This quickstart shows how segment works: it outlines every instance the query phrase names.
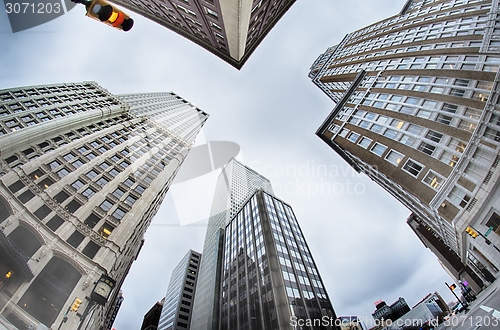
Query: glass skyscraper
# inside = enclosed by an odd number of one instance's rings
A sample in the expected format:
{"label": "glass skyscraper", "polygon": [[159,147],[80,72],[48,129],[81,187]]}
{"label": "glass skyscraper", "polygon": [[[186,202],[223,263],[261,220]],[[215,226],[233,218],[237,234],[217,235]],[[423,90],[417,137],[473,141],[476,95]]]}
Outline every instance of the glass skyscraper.
{"label": "glass skyscraper", "polygon": [[197,282],[199,271],[199,265],[201,254],[194,251],[190,250],[182,259],[172,272],[169,285],[167,290],[159,323],[158,324],[158,330],[190,329],[190,325],[192,312],[192,306],[196,292]]}
{"label": "glass skyscraper", "polygon": [[335,322],[336,316],[310,251],[291,207],[271,194],[259,190],[243,205],[225,229],[222,280],[220,307],[220,330],[247,329],[338,329]]}
{"label": "glass skyscraper", "polygon": [[[90,297],[95,283],[104,274],[116,281],[105,306],[97,306],[84,321],[87,329],[108,328],[120,288],[143,243],[143,236],[159,207],[174,177],[186,156],[197,134],[208,118],[207,114],[174,93],[158,93],[114,95],[94,82],[85,82],[24,87],[0,90],[0,308],[2,315],[20,328],[41,324],[54,328],[77,329],[80,320],[75,312],[67,312],[76,298],[81,299],[80,314],[91,304],[85,297]],[[66,311],[69,319],[62,322]],[[105,289],[101,294],[108,295]]]}
{"label": "glass skyscraper", "polygon": [[494,233],[488,237],[493,244],[500,245],[500,191],[497,184],[499,176],[500,126],[499,86],[500,80],[500,32],[499,1],[457,0],[409,0],[398,14],[349,34],[340,43],[327,49],[312,65],[309,76],[316,85],[335,102],[335,108],[315,133],[356,170],[363,171],[413,212],[407,222],[425,245],[434,252],[447,270],[457,279],[467,279],[476,291],[481,290],[483,284],[500,276],[500,255],[481,238],[474,239],[465,232],[471,226],[484,234],[491,226]]}
{"label": "glass skyscraper", "polygon": [[269,193],[273,193],[272,187],[268,179],[233,158],[226,165],[218,177],[205,239],[198,283],[197,292],[194,303],[191,329],[209,329],[218,330],[219,312],[219,299],[222,253],[223,236],[225,227],[243,204],[257,189],[262,189]]}

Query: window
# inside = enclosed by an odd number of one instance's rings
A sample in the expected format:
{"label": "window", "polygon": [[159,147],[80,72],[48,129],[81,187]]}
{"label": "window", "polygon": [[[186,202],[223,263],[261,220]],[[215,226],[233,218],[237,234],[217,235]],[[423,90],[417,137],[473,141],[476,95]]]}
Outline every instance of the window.
{"label": "window", "polygon": [[100,221],[100,218],[96,215],[92,213],[92,214],[89,215],[84,222],[85,224],[91,228],[94,228],[96,224]]}
{"label": "window", "polygon": [[348,130],[344,128],[340,131],[339,136],[340,134],[340,136],[345,138],[347,135],[349,131],[350,130]]}
{"label": "window", "polygon": [[117,208],[113,213],[112,215],[118,220],[121,220],[124,216],[126,213],[127,212],[120,208]]}
{"label": "window", "polygon": [[102,177],[98,179],[96,183],[101,186],[107,185],[106,184],[110,181],[106,179],[107,178]]}
{"label": "window", "polygon": [[145,190],[146,188],[140,185],[139,185],[133,190],[140,194],[142,194]]}
{"label": "window", "polygon": [[454,167],[458,161],[459,159],[460,158],[456,156],[449,152],[443,152],[443,153],[440,158],[440,162],[441,161],[451,167]]}
{"label": "window", "polygon": [[34,212],[34,215],[40,220],[44,219],[47,215],[51,213],[52,211],[48,206],[44,205],[42,205],[39,209]]}
{"label": "window", "polygon": [[465,191],[460,188],[456,186],[452,189],[452,190],[448,196],[448,198],[453,205],[463,208],[467,205],[470,200],[470,196],[465,193]]}
{"label": "window", "polygon": [[424,110],[419,110],[417,113],[417,117],[423,118],[425,119],[429,119],[432,113],[430,111]]}
{"label": "window", "polygon": [[52,219],[47,222],[46,224],[49,228],[50,229],[55,232],[64,222],[64,221],[59,215],[55,215]]}
{"label": "window", "polygon": [[65,200],[69,198],[69,196],[66,192],[62,191],[56,195],[54,196],[54,200],[55,200],[59,203],[61,203],[65,201]]}
{"label": "window", "polygon": [[371,144],[372,140],[366,137],[363,137],[359,140],[358,145],[359,145],[364,148],[367,149],[370,144]]}
{"label": "window", "polygon": [[404,157],[404,155],[394,150],[390,150],[385,158],[387,161],[396,166],[398,166],[401,161]]}
{"label": "window", "polygon": [[462,97],[464,96],[465,92],[465,90],[457,89],[453,88],[452,90],[451,88],[450,94],[451,96]]}
{"label": "window", "polygon": [[218,19],[218,15],[217,12],[214,11],[209,8],[205,7],[204,7],[207,14],[208,14],[214,18]]}
{"label": "window", "polygon": [[350,132],[352,133],[348,136],[348,140],[354,143],[357,141],[360,136],[360,134],[354,132]]}
{"label": "window", "polygon": [[76,189],[77,190],[81,188],[82,186],[83,188],[84,183],[82,181],[78,180],[76,180],[76,181],[72,183],[72,187]]}
{"label": "window", "polygon": [[106,199],[107,200],[104,200],[102,204],[101,203],[100,208],[106,212],[110,210],[113,205],[114,204],[110,202],[110,201]]}
{"label": "window", "polygon": [[85,237],[85,236],[78,231],[75,230],[71,236],[66,240],[69,244],[75,248],[77,248],[80,243],[82,242]]}
{"label": "window", "polygon": [[423,166],[417,163],[411,159],[408,159],[403,167],[403,171],[404,170],[410,174],[415,177],[418,177],[419,174],[423,168]]}
{"label": "window", "polygon": [[129,178],[127,178],[124,182],[125,185],[129,187],[130,187],[136,182],[133,179]]}
{"label": "window", "polygon": [[53,169],[54,169],[61,165],[58,161],[54,160],[56,161],[51,162],[49,165],[50,168]]}
{"label": "window", "polygon": [[444,102],[442,109],[444,111],[452,113],[456,113],[458,108],[458,106],[456,105],[445,103]]}
{"label": "window", "polygon": [[398,134],[398,132],[394,130],[390,129],[387,129],[384,133],[383,135],[391,139],[396,139],[396,138]]}
{"label": "window", "polygon": [[69,161],[75,157],[72,153],[69,153],[63,156],[63,158],[67,161]]}
{"label": "window", "polygon": [[69,212],[73,213],[81,207],[81,204],[74,200],[67,204],[66,208]]}
{"label": "window", "polygon": [[376,133],[380,133],[382,131],[383,127],[379,125],[375,124],[369,129],[372,131]]}
{"label": "window", "polygon": [[450,125],[451,122],[453,118],[451,116],[443,115],[444,114],[439,114],[436,119],[436,121],[442,124],[449,125]]}
{"label": "window", "polygon": [[377,142],[377,144],[376,142],[372,148],[371,147],[371,152],[372,152],[379,156],[383,156],[382,155],[385,151],[387,148],[387,147]]}
{"label": "window", "polygon": [[119,199],[120,199],[125,193],[122,189],[118,188],[113,192],[113,196],[114,196]]}
{"label": "window", "polygon": [[77,150],[81,153],[83,154],[84,153],[88,151],[89,149],[87,147],[83,146],[78,149]]}
{"label": "window", "polygon": [[63,177],[67,175],[68,173],[69,175],[69,171],[65,168],[63,168],[57,172],[58,176],[62,178]]}
{"label": "window", "polygon": [[[470,81],[465,79],[456,79],[454,85],[464,87],[468,87]],[[466,58],[469,57],[471,56],[466,56]]]}
{"label": "window", "polygon": [[71,164],[76,168],[78,168],[83,165],[83,162],[79,159],[78,159],[72,163]]}
{"label": "window", "polygon": [[409,97],[408,97],[406,101],[407,105],[408,104],[414,105],[418,103],[418,99],[417,98]]}
{"label": "window", "polygon": [[486,226],[489,227],[493,227],[492,231],[496,233],[496,234],[500,236],[500,217],[497,213],[493,213],[488,221],[487,220]]}
{"label": "window", "polygon": [[131,206],[137,201],[137,198],[134,197],[130,195],[125,199],[125,203]]}
{"label": "window", "polygon": [[407,129],[407,132],[415,135],[419,135],[422,131],[422,127],[417,125],[411,124],[410,124]]}
{"label": "window", "polygon": [[100,248],[100,246],[92,241],[90,241],[85,247],[82,251],[83,255],[84,254],[91,259],[96,255]]}
{"label": "window", "polygon": [[439,143],[441,140],[443,136],[443,134],[430,130],[429,130],[427,134],[426,133],[426,138],[437,143]]}
{"label": "window", "polygon": [[114,228],[110,225],[106,223],[104,223],[100,229],[99,232],[100,235],[105,238],[108,238],[110,234],[111,234]]}
{"label": "window", "polygon": [[443,177],[439,176],[431,170],[429,170],[429,171],[423,180],[424,183],[432,188],[437,191],[440,188],[443,181]]}
{"label": "window", "polygon": [[88,198],[92,197],[95,193],[95,191],[91,188],[87,188],[86,190],[82,192],[82,195]]}
{"label": "window", "polygon": [[100,164],[99,167],[103,170],[105,170],[111,166],[106,162],[104,162]]}
{"label": "window", "polygon": [[119,172],[116,168],[112,168],[109,172],[109,175],[113,176],[111,177],[116,177],[119,173]]}
{"label": "window", "polygon": [[92,170],[87,173],[86,174],[87,177],[91,180],[97,176],[99,174],[96,171]]}
{"label": "window", "polygon": [[421,143],[418,148],[418,150],[424,152],[425,154],[432,155],[436,148],[436,147],[432,145],[425,142],[421,142]]}
{"label": "window", "polygon": [[415,109],[407,106],[402,106],[400,110],[401,113],[408,114],[413,114],[414,110]]}

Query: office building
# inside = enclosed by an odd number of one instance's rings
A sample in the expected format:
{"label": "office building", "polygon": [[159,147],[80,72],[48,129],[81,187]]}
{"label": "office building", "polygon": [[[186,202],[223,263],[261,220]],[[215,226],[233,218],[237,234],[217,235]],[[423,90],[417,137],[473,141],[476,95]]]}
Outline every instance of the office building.
{"label": "office building", "polygon": [[407,313],[411,310],[404,299],[404,298],[400,297],[399,299],[389,306],[384,301],[380,301],[376,303],[376,309],[374,313],[372,313],[373,318],[379,320],[389,320],[394,321],[398,319]]}
{"label": "office building", "polygon": [[240,69],[260,43],[280,19],[293,4],[296,0],[245,0],[241,1],[225,0],[169,0],[165,1],[151,0],[112,0],[112,2],[129,9],[171,30],[197,44],[225,61],[234,67]]}
{"label": "office building", "polygon": [[144,316],[143,322],[141,326],[141,330],[157,330],[158,328],[159,322],[163,307],[165,298],[164,297],[161,301],[157,302],[153,306]]}
{"label": "office building", "polygon": [[[85,329],[107,328],[115,310],[119,290],[144,241],[143,236],[159,207],[171,183],[208,115],[174,93],[131,94],[115,96],[94,82],[84,82],[16,88],[0,90],[0,314],[22,329],[31,324],[63,329],[77,329],[81,319],[70,308],[78,308],[79,315],[92,306],[92,312],[81,322]],[[65,313],[69,314],[66,322],[62,319]]]}
{"label": "office building", "polygon": [[364,172],[413,212],[407,222],[422,241],[456,279],[466,279],[476,292],[500,275],[500,254],[481,237],[473,238],[465,232],[469,225],[484,235],[491,226],[488,238],[492,244],[500,245],[500,194],[499,183],[500,111],[499,96],[500,36],[499,1],[457,0],[440,1],[430,0],[409,0],[398,14],[349,34],[338,44],[330,48],[313,63],[309,76],[316,85],[336,103],[334,109],[315,133],[356,170]]}
{"label": "office building", "polygon": [[[438,292],[434,292],[429,294],[425,297],[418,303],[415,305],[422,303],[426,304],[431,303],[436,303],[442,311],[446,313],[447,314],[451,312],[450,308]],[[412,307],[415,308],[415,306]]]}
{"label": "office building", "polygon": [[192,329],[209,329],[218,330],[219,314],[219,298],[222,263],[222,250],[224,229],[229,222],[247,199],[258,189],[262,189],[268,193],[273,194],[272,186],[268,179],[233,158],[226,165],[217,179],[216,186],[203,249],[203,256],[200,266],[199,284],[193,308],[193,315],[191,325]]}
{"label": "office building", "polygon": [[196,295],[196,291],[199,275],[199,264],[202,255],[200,253],[190,250],[182,259],[172,272],[169,285],[164,300],[163,308],[158,325],[158,330],[190,329],[193,303]]}
{"label": "office building", "polygon": [[226,227],[224,236],[222,286],[220,302],[220,330],[249,329],[339,329],[335,322],[336,316],[318,271],[299,225],[291,207],[282,201],[262,190],[258,190],[244,204]]}

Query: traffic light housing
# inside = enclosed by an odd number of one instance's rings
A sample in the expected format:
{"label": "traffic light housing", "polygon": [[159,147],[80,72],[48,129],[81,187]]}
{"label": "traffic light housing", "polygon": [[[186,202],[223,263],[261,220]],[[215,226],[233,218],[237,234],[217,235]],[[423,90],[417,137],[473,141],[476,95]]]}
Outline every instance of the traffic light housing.
{"label": "traffic light housing", "polygon": [[475,239],[475,238],[480,235],[471,227],[467,227],[465,231],[467,233],[473,238]]}
{"label": "traffic light housing", "polygon": [[90,17],[107,24],[115,28],[125,31],[129,31],[133,26],[134,22],[132,18],[119,9],[107,2],[103,0],[93,0],[86,4],[87,12],[86,16]]}
{"label": "traffic light housing", "polygon": [[76,298],[73,303],[70,309],[71,311],[76,312],[80,306],[82,302],[82,300],[78,298]]}
{"label": "traffic light housing", "polygon": [[453,283],[454,284],[452,284],[449,286],[450,290],[453,290],[451,291],[455,290],[456,286],[457,285]]}

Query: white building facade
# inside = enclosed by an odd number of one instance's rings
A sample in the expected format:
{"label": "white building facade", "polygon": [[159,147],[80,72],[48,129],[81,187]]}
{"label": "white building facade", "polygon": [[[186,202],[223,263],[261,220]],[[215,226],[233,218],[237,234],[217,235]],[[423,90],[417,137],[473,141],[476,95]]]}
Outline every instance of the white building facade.
{"label": "white building facade", "polygon": [[[75,329],[81,324],[83,329],[107,328],[112,312],[111,307],[127,274],[143,243],[143,236],[159,207],[171,183],[208,115],[174,93],[155,93],[115,96],[94,82],[86,82],[16,88],[0,91],[0,314],[19,327],[32,324],[64,329]],[[102,274],[116,281],[105,306],[95,305],[88,298]],[[76,313],[69,310],[76,297],[82,301],[78,314],[90,313],[83,321]]]}

